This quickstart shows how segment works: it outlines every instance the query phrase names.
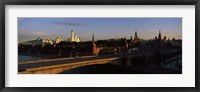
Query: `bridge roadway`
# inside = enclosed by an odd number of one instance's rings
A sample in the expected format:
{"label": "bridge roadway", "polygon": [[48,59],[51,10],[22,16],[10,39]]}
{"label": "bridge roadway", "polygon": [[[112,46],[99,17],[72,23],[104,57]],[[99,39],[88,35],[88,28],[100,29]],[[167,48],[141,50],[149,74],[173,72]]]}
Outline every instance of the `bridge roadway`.
{"label": "bridge roadway", "polygon": [[66,70],[83,66],[97,64],[104,64],[123,57],[128,57],[128,54],[118,54],[114,55],[110,55],[94,56],[89,56],[74,58],[64,58],[56,59],[40,60],[35,61],[19,62],[18,67],[18,73],[21,74],[53,74],[62,72]]}
{"label": "bridge roadway", "polygon": [[99,64],[104,64],[113,61],[119,60],[120,58],[129,57],[136,57],[145,55],[149,55],[156,54],[151,52],[149,53],[132,53],[126,54],[128,53],[112,54],[108,55],[94,56],[84,56],[76,58],[60,58],[56,59],[38,60],[34,61],[20,62],[18,64],[18,73],[21,74],[53,74],[62,72],[66,70],[68,70],[79,67],[88,65]]}

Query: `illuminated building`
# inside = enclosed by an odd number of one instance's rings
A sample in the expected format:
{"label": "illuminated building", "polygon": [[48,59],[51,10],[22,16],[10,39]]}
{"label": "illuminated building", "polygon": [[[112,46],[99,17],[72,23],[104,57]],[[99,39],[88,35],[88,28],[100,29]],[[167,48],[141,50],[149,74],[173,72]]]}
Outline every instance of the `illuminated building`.
{"label": "illuminated building", "polygon": [[55,41],[56,44],[60,43],[62,41],[58,36]]}
{"label": "illuminated building", "polygon": [[81,41],[77,34],[72,30],[71,31],[71,38],[70,36],[69,41],[74,42],[80,42]]}
{"label": "illuminated building", "polygon": [[51,45],[60,43],[61,41],[62,40],[57,37],[55,40],[49,39],[41,39],[40,37],[34,40],[26,41],[24,41],[19,44],[30,45],[34,46],[37,45],[43,45],[44,46],[46,44],[51,44]]}

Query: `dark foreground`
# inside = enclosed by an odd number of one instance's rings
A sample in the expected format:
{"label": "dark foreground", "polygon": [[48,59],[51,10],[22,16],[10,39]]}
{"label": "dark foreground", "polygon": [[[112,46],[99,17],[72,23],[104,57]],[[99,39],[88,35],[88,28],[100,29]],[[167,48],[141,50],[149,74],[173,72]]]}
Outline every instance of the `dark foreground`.
{"label": "dark foreground", "polygon": [[65,71],[59,74],[148,74],[145,72],[130,70],[126,69],[128,68],[117,66],[118,65],[103,64],[101,65],[93,65],[81,67],[73,69],[66,71]]}
{"label": "dark foreground", "polygon": [[[139,69],[140,70],[136,69],[133,69],[129,67],[124,67],[116,65],[108,64],[102,64],[100,65],[93,65],[81,67],[77,68],[62,72],[59,74],[181,74],[181,72],[179,71],[173,71],[163,70],[159,72],[157,71],[155,72],[152,70],[156,70],[152,68],[147,68]],[[147,72],[143,71],[146,70]],[[148,70],[151,70],[153,71],[149,71]],[[146,69],[147,69],[149,69],[147,70]]]}

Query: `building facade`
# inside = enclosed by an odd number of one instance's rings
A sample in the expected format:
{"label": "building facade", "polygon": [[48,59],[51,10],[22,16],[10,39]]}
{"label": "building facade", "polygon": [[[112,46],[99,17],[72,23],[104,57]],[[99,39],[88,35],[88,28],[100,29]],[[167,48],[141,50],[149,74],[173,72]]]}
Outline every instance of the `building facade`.
{"label": "building facade", "polygon": [[80,37],[78,37],[78,36],[72,29],[71,31],[71,38],[70,36],[69,41],[74,42],[80,42],[80,40],[81,42]]}
{"label": "building facade", "polygon": [[39,37],[40,38],[38,38],[34,40],[27,41],[19,43],[19,44],[28,45],[33,45],[31,46],[39,45],[43,45],[50,44],[51,45],[60,43],[62,40],[61,39],[57,37],[55,40],[49,39],[43,39]]}

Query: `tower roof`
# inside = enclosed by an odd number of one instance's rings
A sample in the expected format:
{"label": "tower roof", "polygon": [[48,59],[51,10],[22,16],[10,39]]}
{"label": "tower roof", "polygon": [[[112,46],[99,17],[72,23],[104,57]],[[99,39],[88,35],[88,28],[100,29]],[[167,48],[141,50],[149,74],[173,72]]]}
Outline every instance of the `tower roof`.
{"label": "tower roof", "polygon": [[92,40],[94,43],[94,33],[92,36]]}

